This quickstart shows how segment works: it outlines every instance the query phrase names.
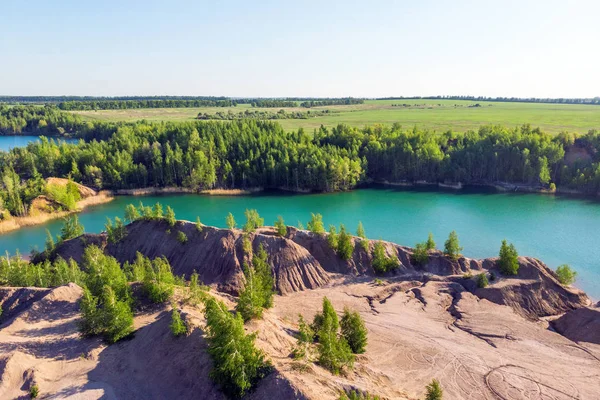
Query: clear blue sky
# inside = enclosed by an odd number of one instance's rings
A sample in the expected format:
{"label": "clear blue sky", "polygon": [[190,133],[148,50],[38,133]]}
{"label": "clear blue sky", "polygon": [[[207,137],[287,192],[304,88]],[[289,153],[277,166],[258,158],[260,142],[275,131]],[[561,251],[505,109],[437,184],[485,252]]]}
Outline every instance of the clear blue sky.
{"label": "clear blue sky", "polygon": [[444,0],[394,1],[287,1],[105,0],[101,1],[47,0],[5,1],[0,9],[0,95],[165,95],[288,96],[378,96],[455,94],[530,97],[600,97],[600,0],[448,1]]}

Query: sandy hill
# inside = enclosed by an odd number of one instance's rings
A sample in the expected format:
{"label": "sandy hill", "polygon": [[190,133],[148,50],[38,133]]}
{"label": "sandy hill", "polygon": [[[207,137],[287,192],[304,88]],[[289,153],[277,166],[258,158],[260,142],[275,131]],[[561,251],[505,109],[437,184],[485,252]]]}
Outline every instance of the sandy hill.
{"label": "sandy hill", "polygon": [[[390,399],[423,399],[425,386],[434,378],[441,380],[446,399],[597,399],[600,392],[600,339],[597,334],[600,312],[581,291],[560,285],[551,271],[536,259],[521,257],[518,277],[498,279],[483,290],[463,274],[495,269],[494,259],[449,261],[440,254],[432,254],[429,264],[419,268],[410,262],[411,249],[386,242],[387,254],[396,254],[403,266],[376,284],[367,253],[358,246],[349,262],[338,259],[321,237],[291,228],[286,238],[277,237],[269,227],[250,235],[254,249],[263,243],[273,265],[279,294],[262,320],[247,323],[247,330],[258,332],[257,345],[263,349],[276,368],[248,398],[253,399],[338,399],[340,390],[354,388]],[[168,327],[170,305],[160,305],[137,311],[135,319],[136,334],[133,338],[108,347],[97,339],[81,338],[77,331],[79,287],[73,284],[52,289],[0,288],[0,303],[4,311],[0,324],[0,398],[24,397],[33,381],[38,384],[43,398],[122,399],[220,399],[224,397],[208,376],[211,367],[203,334],[204,319],[201,308],[183,304],[178,293],[177,302],[193,331],[185,338],[173,338]],[[240,267],[244,260],[241,232],[206,227],[199,233],[191,223],[179,223],[169,234],[162,222],[137,222],[128,226],[128,236],[119,244],[107,244],[105,235],[87,235],[84,241],[104,246],[105,251],[123,261],[130,260],[138,250],[149,256],[166,255],[177,273],[190,274],[195,268],[212,288],[212,294],[225,300],[233,308],[237,291],[243,283]],[[334,376],[316,364],[301,365],[290,357],[297,330],[297,317],[300,312],[309,321],[320,308],[323,296],[327,296],[340,314],[346,305],[358,311],[365,321],[370,335],[366,353],[358,356],[354,369],[345,376]],[[81,257],[82,238],[64,243],[57,251],[62,256]],[[184,230],[190,239],[185,245],[175,241],[175,230]]]}

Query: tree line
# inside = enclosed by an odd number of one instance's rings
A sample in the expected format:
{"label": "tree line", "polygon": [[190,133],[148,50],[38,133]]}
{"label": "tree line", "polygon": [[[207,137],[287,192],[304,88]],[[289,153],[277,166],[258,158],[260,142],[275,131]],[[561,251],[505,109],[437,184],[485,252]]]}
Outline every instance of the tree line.
{"label": "tree line", "polygon": [[158,99],[156,100],[105,100],[83,101],[66,101],[57,103],[56,107],[62,110],[68,111],[83,110],[103,110],[126,109],[159,108],[181,108],[204,107],[235,107],[238,103],[237,101],[228,99],[224,100],[211,100],[195,99],[191,100],[181,99]]}
{"label": "tree line", "polygon": [[301,107],[309,108],[314,107],[319,107],[335,105],[347,105],[364,104],[364,99],[346,98],[340,99],[315,100],[306,101],[299,103]]}
{"label": "tree line", "polygon": [[588,98],[529,98],[507,97],[497,97],[475,96],[428,96],[424,97],[420,96],[405,97],[401,96],[399,97],[393,97],[379,98],[376,100],[394,100],[413,99],[436,100],[457,100],[476,101],[499,102],[512,102],[535,103],[548,103],[571,104],[581,104],[600,105],[600,97]]}
{"label": "tree line", "polygon": [[266,120],[287,119],[306,119],[328,115],[330,114],[330,110],[316,111],[292,111],[292,112],[281,109],[277,112],[273,112],[258,110],[246,110],[235,113],[230,110],[223,112],[219,111],[213,114],[205,112],[200,112],[196,118],[200,120],[229,120],[252,119]]}

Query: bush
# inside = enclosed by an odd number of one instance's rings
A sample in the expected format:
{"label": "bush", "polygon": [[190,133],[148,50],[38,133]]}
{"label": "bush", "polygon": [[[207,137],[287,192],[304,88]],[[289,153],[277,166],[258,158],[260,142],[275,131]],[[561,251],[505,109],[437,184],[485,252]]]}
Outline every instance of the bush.
{"label": "bush", "polygon": [[202,232],[203,228],[203,226],[201,222],[199,215],[196,220],[196,224],[195,224],[197,232]]}
{"label": "bush", "polygon": [[163,218],[163,208],[161,203],[158,202],[153,206],[152,211],[152,218],[156,220],[159,220]]}
{"label": "bush", "polygon": [[179,243],[184,244],[186,244],[188,240],[188,238],[186,234],[182,231],[178,231],[177,235],[177,239]]}
{"label": "bush", "polygon": [[378,396],[372,395],[368,393],[364,393],[360,392],[357,390],[352,390],[350,391],[341,393],[339,399],[340,400],[379,400],[382,399]]}
{"label": "bush", "polygon": [[164,217],[168,224],[172,227],[175,225],[176,221],[174,210],[169,206],[166,207],[165,217]]}
{"label": "bush", "polygon": [[244,330],[243,319],[239,313],[235,316],[231,314],[222,302],[210,297],[205,303],[206,332],[208,347],[208,352],[213,361],[213,368],[210,374],[211,378],[218,384],[226,394],[232,397],[241,397],[254,387],[268,372],[269,366],[264,359],[264,355],[254,344],[256,333],[247,335]]}
{"label": "bush", "polygon": [[502,274],[507,275],[517,275],[519,268],[518,258],[518,254],[513,244],[508,245],[506,240],[503,240],[501,246],[499,253],[499,267]]}
{"label": "bush", "polygon": [[139,219],[140,219],[141,216],[136,207],[132,204],[128,204],[125,209],[124,217],[127,222],[131,223]]}
{"label": "bush", "polygon": [[346,307],[341,320],[341,329],[343,337],[345,338],[353,353],[357,354],[364,353],[367,342],[367,330],[364,321],[356,311],[349,311]]}
{"label": "bush", "polygon": [[50,184],[46,186],[45,192],[47,196],[56,202],[60,204],[63,209],[70,211],[75,210],[77,203],[81,198],[81,196],[77,186],[74,182],[70,181],[66,185],[54,184]]}
{"label": "bush", "polygon": [[569,265],[565,264],[558,266],[556,272],[559,281],[564,285],[570,285],[574,283],[576,279],[577,272],[572,269]]}
{"label": "bush", "polygon": [[337,251],[338,243],[338,237],[336,228],[334,225],[330,225],[329,230],[329,232],[327,236],[327,240],[329,247],[335,251]]}
{"label": "bush", "polygon": [[115,225],[113,226],[111,219],[107,217],[107,224],[106,222],[105,227],[107,234],[107,238],[109,243],[117,243],[124,239],[127,235],[127,230],[123,223],[121,219],[115,216]]}
{"label": "bush", "polygon": [[310,232],[321,235],[325,233],[325,229],[323,223],[322,216],[321,214],[317,214],[311,213],[311,220],[308,222],[307,227]]}
{"label": "bush", "polygon": [[436,244],[433,238],[433,237],[432,233],[428,233],[428,238],[425,244],[425,246],[428,251],[431,250],[435,250],[436,246]]}
{"label": "bush", "polygon": [[72,215],[65,218],[64,222],[59,238],[59,242],[69,240],[78,237],[84,233],[84,228],[82,224],[80,224],[77,215]]}
{"label": "bush", "polygon": [[425,265],[429,260],[429,255],[427,249],[427,244],[425,243],[417,243],[415,246],[412,257],[413,261],[418,265]]}
{"label": "bush", "polygon": [[382,274],[393,270],[399,267],[399,262],[397,257],[389,257],[386,255],[384,246],[380,240],[374,244],[372,264],[375,272]]}
{"label": "bush", "polygon": [[182,320],[179,312],[177,309],[173,308],[171,318],[172,316],[171,321],[170,328],[172,333],[174,337],[178,337],[187,334],[187,328],[185,324]]}
{"label": "bush", "polygon": [[433,379],[431,383],[426,387],[426,395],[425,400],[442,400],[443,391],[438,380],[434,379]]}
{"label": "bush", "polygon": [[32,399],[36,399],[39,395],[39,388],[37,384],[33,384],[30,388],[29,393],[30,398]]}
{"label": "bush", "polygon": [[477,285],[479,288],[483,288],[487,287],[489,283],[488,280],[487,276],[485,272],[478,274],[476,279]]}
{"label": "bush", "polygon": [[287,228],[281,215],[280,214],[274,224],[274,226],[278,235],[279,236],[283,237],[287,235]]}
{"label": "bush", "polygon": [[314,332],[310,326],[306,322],[301,314],[299,314],[299,323],[298,321],[299,329],[296,347],[293,349],[292,354],[295,359],[304,359],[308,358],[308,352],[310,345],[314,340]]}
{"label": "bush", "polygon": [[463,249],[459,244],[458,236],[456,231],[452,231],[449,236],[446,242],[445,241],[444,253],[447,257],[453,260],[457,260],[460,255],[460,253]]}

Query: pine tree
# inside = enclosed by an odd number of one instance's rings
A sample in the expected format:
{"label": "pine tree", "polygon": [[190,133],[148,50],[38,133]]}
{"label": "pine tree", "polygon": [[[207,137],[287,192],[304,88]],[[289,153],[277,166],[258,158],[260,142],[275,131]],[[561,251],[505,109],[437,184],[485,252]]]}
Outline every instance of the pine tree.
{"label": "pine tree", "polygon": [[353,364],[354,356],[345,338],[338,335],[339,323],[338,317],[329,300],[325,297],[323,301],[323,311],[318,323],[318,337],[319,363],[325,368],[338,375],[344,367],[351,367]]}
{"label": "pine tree", "polygon": [[442,400],[443,391],[440,384],[438,380],[434,379],[433,379],[431,383],[426,387],[426,395],[425,400]]}
{"label": "pine tree", "polygon": [[152,218],[155,219],[162,219],[163,217],[163,208],[161,203],[157,202],[152,209]]}
{"label": "pine tree", "polygon": [[125,220],[129,223],[131,223],[139,219],[140,219],[140,214],[135,206],[131,204],[128,204],[125,209],[125,213],[124,216]]}
{"label": "pine tree", "polygon": [[460,254],[463,249],[459,244],[458,236],[456,231],[452,231],[449,235],[448,240],[445,242],[444,253],[446,256],[453,260],[457,260]]}
{"label": "pine tree", "polygon": [[281,215],[280,214],[274,224],[276,231],[279,236],[283,237],[287,235],[287,228]]}
{"label": "pine tree", "polygon": [[61,233],[59,237],[60,242],[75,238],[83,234],[84,232],[84,228],[82,224],[80,224],[77,215],[73,214],[73,215],[69,216],[64,219],[64,223],[61,229]]}
{"label": "pine tree", "polygon": [[165,257],[161,257],[155,259],[150,262],[145,264],[145,268],[146,266],[142,288],[151,301],[155,303],[162,303],[167,301],[173,294],[174,290],[175,278],[172,272],[171,267],[168,261]]}
{"label": "pine tree", "polygon": [[181,318],[180,313],[177,309],[173,307],[172,313],[171,317],[172,317],[170,325],[171,333],[176,337],[187,334],[187,327]]}
{"label": "pine tree", "polygon": [[330,225],[329,230],[329,232],[327,236],[327,240],[329,247],[335,251],[337,251],[338,243],[338,237],[337,233],[336,228],[334,225]]}
{"label": "pine tree", "polygon": [[169,225],[169,226],[173,227],[175,225],[176,221],[174,210],[169,206],[166,207],[165,215],[165,219]]}
{"label": "pine tree", "polygon": [[254,267],[245,263],[243,268],[245,279],[244,287],[240,292],[236,309],[240,314],[245,322],[254,318],[258,318],[262,317],[264,299],[261,293],[261,284],[260,279],[256,274]]}
{"label": "pine tree", "polygon": [[308,222],[307,226],[308,230],[316,234],[317,234],[321,235],[325,233],[325,229],[323,223],[322,216],[321,214],[317,214],[311,213],[311,220]]}
{"label": "pine tree", "polygon": [[314,333],[309,324],[307,324],[302,315],[299,313],[298,329],[298,333],[297,342],[295,347],[292,352],[294,359],[306,359],[308,356],[308,351],[310,347],[314,340]]}
{"label": "pine tree", "polygon": [[196,220],[196,224],[195,224],[197,232],[202,232],[203,228],[203,226],[201,222],[199,215]]}
{"label": "pine tree", "polygon": [[55,249],[55,242],[52,236],[52,235],[48,229],[46,229],[45,254],[50,255]]}
{"label": "pine tree", "polygon": [[349,260],[352,256],[354,250],[354,246],[351,237],[346,231],[345,227],[342,223],[340,226],[340,231],[338,239],[337,248],[337,253],[340,258],[344,260]]}
{"label": "pine tree", "polygon": [[271,265],[268,262],[268,255],[264,248],[263,244],[260,244],[258,251],[254,256],[252,260],[253,266],[260,281],[260,290],[263,301],[263,307],[267,309],[273,307],[274,288],[274,279]]}
{"label": "pine tree", "polygon": [[259,216],[257,210],[253,209],[246,209],[245,214],[246,218],[246,222],[243,228],[244,231],[248,233],[254,232],[258,228],[264,226],[264,219]]}
{"label": "pine tree", "polygon": [[231,212],[227,214],[226,220],[226,224],[228,228],[229,229],[233,229],[236,227],[236,223],[233,215]]}
{"label": "pine tree", "polygon": [[363,238],[361,239],[366,239],[366,236],[365,231],[363,225],[361,221],[359,221],[356,233],[358,237]]}
{"label": "pine tree", "polygon": [[208,346],[208,351],[213,361],[213,369],[210,374],[212,378],[222,389],[228,395],[234,397],[241,397],[249,391],[266,373],[269,365],[265,362],[263,353],[254,346],[256,334],[245,335],[242,316],[238,313],[235,317],[231,314],[223,303],[211,297],[205,303],[205,314],[207,325],[206,329]]}
{"label": "pine tree", "polygon": [[500,270],[503,274],[508,275],[517,275],[519,269],[518,254],[513,244],[508,245],[506,240],[503,240],[501,246],[499,253],[499,264]]}
{"label": "pine tree", "polygon": [[354,354],[364,353],[367,342],[367,330],[364,321],[356,311],[351,311],[345,307],[344,312],[340,324],[342,333]]}
{"label": "pine tree", "polygon": [[399,267],[399,262],[397,257],[388,257],[386,254],[384,245],[381,241],[377,241],[374,245],[372,257],[372,266],[376,273],[382,274],[390,271],[395,269]]}
{"label": "pine tree", "polygon": [[114,343],[133,332],[133,314],[129,305],[126,301],[122,301],[118,300],[114,292],[110,286],[105,286],[100,301],[102,307],[99,312],[99,318],[103,325],[103,330],[102,334],[109,343]]}
{"label": "pine tree", "polygon": [[431,232],[428,234],[428,238],[426,242],[426,250],[435,250],[436,248],[436,244],[433,238],[433,234]]}

